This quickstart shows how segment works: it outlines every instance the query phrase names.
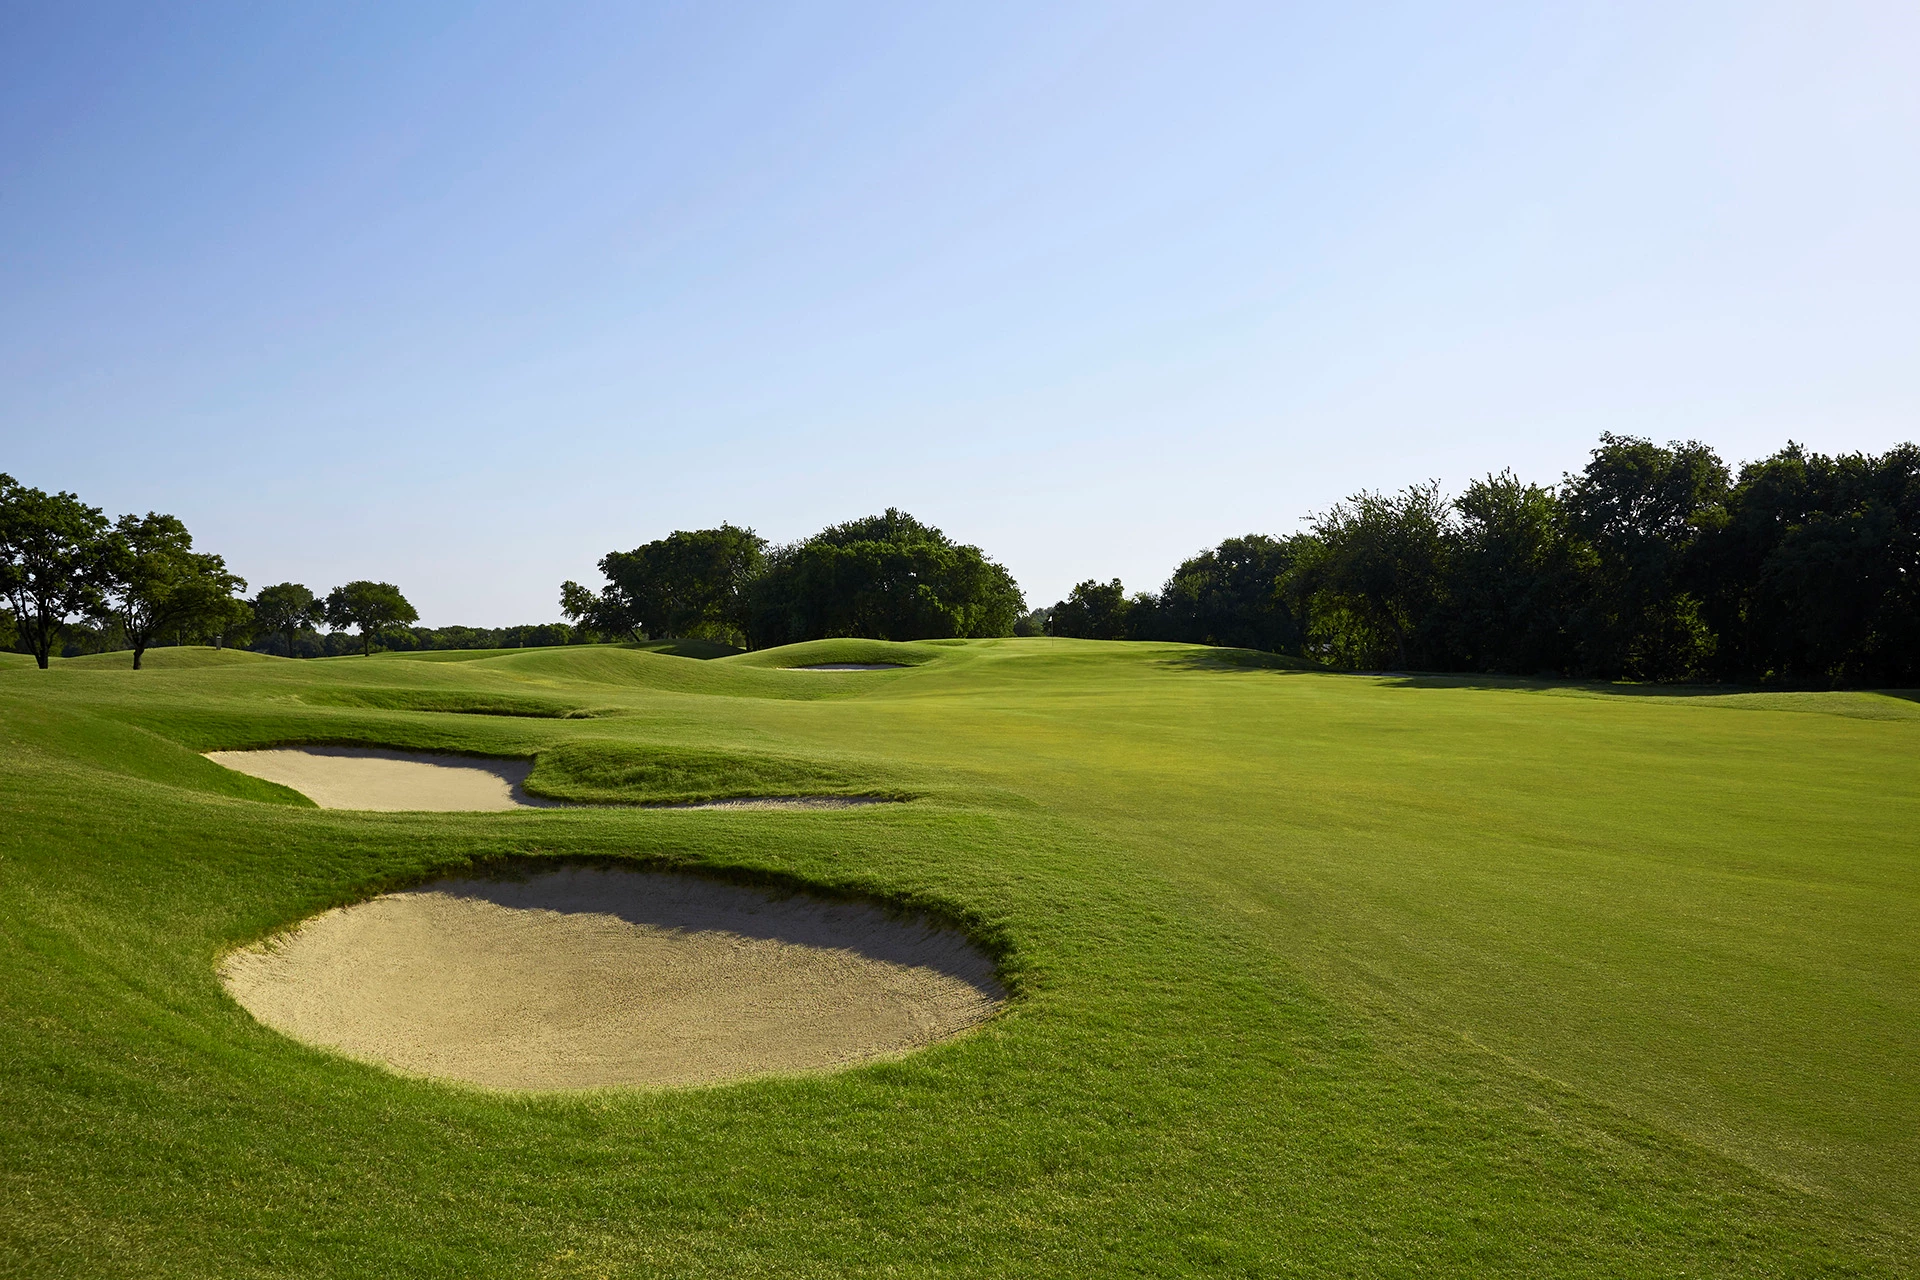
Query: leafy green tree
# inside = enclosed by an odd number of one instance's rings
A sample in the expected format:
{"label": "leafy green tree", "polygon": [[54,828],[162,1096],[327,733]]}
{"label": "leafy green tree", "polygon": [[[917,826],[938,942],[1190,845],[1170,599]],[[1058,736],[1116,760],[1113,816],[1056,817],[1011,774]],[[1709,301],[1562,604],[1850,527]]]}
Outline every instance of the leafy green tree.
{"label": "leafy green tree", "polygon": [[570,620],[606,636],[629,635],[636,639],[699,638],[730,642],[740,639],[745,628],[745,591],[763,563],[765,542],[751,530],[724,524],[714,529],[676,532],[627,552],[611,552],[598,563],[609,584],[598,594],[572,581],[562,584],[561,609]]}
{"label": "leafy green tree", "polygon": [[1468,669],[1532,675],[1570,671],[1579,663],[1571,627],[1581,581],[1590,571],[1590,557],[1569,535],[1564,508],[1552,488],[1525,483],[1508,471],[1472,483],[1453,505],[1460,518],[1450,565],[1451,628],[1455,653]]}
{"label": "leafy green tree", "polygon": [[1053,607],[1053,634],[1062,637],[1109,640],[1128,638],[1130,602],[1121,580],[1117,578],[1105,583],[1090,579],[1076,585],[1065,600]]}
{"label": "leafy green tree", "polygon": [[193,552],[191,535],[177,517],[150,512],[145,517],[122,516],[104,540],[100,561],[98,617],[118,624],[132,650],[132,669],[140,670],[144,653],[159,636],[191,633],[196,636],[222,631],[245,615],[236,607],[235,593],[245,588],[245,582],[228,571],[221,555]]}
{"label": "leafy green tree", "polygon": [[285,637],[288,657],[296,656],[296,638],[299,632],[318,625],[326,619],[326,606],[303,584],[286,582],[263,588],[252,602],[255,624],[261,631]]}
{"label": "leafy green tree", "polygon": [[1725,502],[1725,518],[1700,535],[1694,566],[1705,619],[1716,635],[1714,673],[1724,678],[1766,682],[1907,685],[1920,681],[1920,448],[1904,444],[1883,455],[1821,456],[1791,444],[1773,457],[1743,467]]}
{"label": "leafy green tree", "polygon": [[325,602],[325,621],[337,631],[358,626],[363,646],[363,656],[370,656],[375,637],[387,628],[418,621],[417,613],[394,584],[359,580],[332,589]]}
{"label": "leafy green tree", "polygon": [[41,668],[46,670],[54,641],[70,618],[95,612],[100,602],[99,579],[107,522],[100,509],[84,505],[75,494],[64,492],[53,494],[21,485],[9,475],[0,474],[0,588],[12,605],[15,621]]}
{"label": "leafy green tree", "polygon": [[1724,522],[1729,475],[1711,448],[1694,441],[1663,448],[1633,437],[1604,434],[1586,469],[1566,481],[1563,495],[1569,530],[1591,549],[1590,576],[1575,627],[1585,670],[1598,676],[1661,680],[1686,679],[1704,675],[1713,656],[1715,637],[1702,612],[1696,547],[1703,536]]}
{"label": "leafy green tree", "polygon": [[802,542],[773,550],[748,590],[748,638],[757,647],[835,636],[851,636],[895,640],[1008,635],[1027,605],[1009,573],[973,546],[957,544],[941,532],[894,508],[880,515],[833,526]]}
{"label": "leafy green tree", "polygon": [[1314,531],[1324,547],[1317,569],[1332,628],[1329,641],[1336,655],[1354,665],[1407,667],[1416,657],[1423,666],[1443,666],[1448,658],[1442,632],[1453,519],[1435,481],[1390,495],[1363,491],[1317,518]]}
{"label": "leafy green tree", "polygon": [[1284,584],[1303,551],[1302,541],[1253,534],[1231,539],[1182,563],[1159,593],[1156,638],[1273,651],[1298,652],[1304,639],[1304,630]]}

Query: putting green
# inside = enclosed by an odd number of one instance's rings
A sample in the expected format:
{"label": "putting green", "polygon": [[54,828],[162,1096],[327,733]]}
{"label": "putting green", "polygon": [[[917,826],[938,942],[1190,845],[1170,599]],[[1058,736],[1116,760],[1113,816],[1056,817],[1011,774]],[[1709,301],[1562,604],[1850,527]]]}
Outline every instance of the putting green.
{"label": "putting green", "polygon": [[[1901,696],[1588,689],[1517,681],[1337,676],[1187,646],[1013,640],[904,646],[832,642],[707,660],[604,647],[296,662],[156,651],[139,674],[96,659],[0,673],[0,1213],[0,1275],[242,1275],[1910,1274],[1920,1268],[1920,929],[1920,704]],[[979,1030],[892,1062],[709,1088],[516,1098],[408,1078],[291,1040],[257,1021],[220,986],[220,958],[320,913],[422,883],[541,860],[720,872],[736,882],[865,898],[958,922],[996,960],[1009,1003]],[[335,811],[200,756],[292,742],[529,759],[560,794],[613,804],[475,814]],[[630,804],[773,793],[914,798],[851,810],[659,812]],[[781,666],[893,662],[908,669],[834,676]]]}

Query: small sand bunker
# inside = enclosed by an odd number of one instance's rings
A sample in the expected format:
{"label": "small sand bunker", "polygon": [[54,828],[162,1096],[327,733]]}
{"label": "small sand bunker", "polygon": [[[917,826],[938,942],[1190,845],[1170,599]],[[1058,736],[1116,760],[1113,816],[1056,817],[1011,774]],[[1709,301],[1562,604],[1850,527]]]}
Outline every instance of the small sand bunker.
{"label": "small sand bunker", "polygon": [[957,931],[895,917],[871,904],[769,894],[699,877],[575,867],[542,873],[524,881],[449,880],[323,913],[286,934],[227,956],[219,971],[228,992],[261,1022],[295,1039],[406,1073],[504,1089],[552,1090],[705,1084],[762,1075],[817,1072],[899,1055],[959,1033],[991,1016],[1005,998],[989,959]]}
{"label": "small sand bunker", "polygon": [[534,807],[557,807],[558,803],[528,794],[523,786],[533,762],[345,747],[305,747],[280,749],[207,753],[207,758],[219,765],[287,786],[307,796],[322,808],[374,811],[484,811]]}
{"label": "small sand bunker", "polygon": [[[320,808],[368,811],[489,811],[580,806],[533,795],[523,786],[534,762],[363,748],[302,747],[206,753],[206,758],[225,767],[284,785],[310,797]],[[851,808],[898,802],[884,796],[754,796],[638,807],[672,809],[806,810]]]}
{"label": "small sand bunker", "polygon": [[909,664],[897,663],[823,663],[783,668],[792,671],[878,671],[907,669]]}

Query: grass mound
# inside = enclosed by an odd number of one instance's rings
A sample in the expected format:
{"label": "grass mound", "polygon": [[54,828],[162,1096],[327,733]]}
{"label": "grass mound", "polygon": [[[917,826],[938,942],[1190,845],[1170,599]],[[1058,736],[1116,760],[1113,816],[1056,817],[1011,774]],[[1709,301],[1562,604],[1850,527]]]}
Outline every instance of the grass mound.
{"label": "grass mound", "polygon": [[840,638],[806,642],[745,653],[725,660],[727,666],[783,669],[824,664],[895,664],[908,667],[924,665],[947,656],[942,647],[932,642],[905,643],[862,639]]}
{"label": "grass mound", "polygon": [[638,650],[697,660],[708,660],[740,654],[746,650],[726,643],[696,638],[684,638],[644,642],[630,646]]}
{"label": "grass mound", "polygon": [[487,715],[552,719],[591,719],[592,711],[555,699],[503,692],[444,689],[350,687],[313,690],[301,696],[304,702],[321,705],[429,712],[445,714]]}
{"label": "grass mound", "polygon": [[899,790],[826,763],[783,756],[600,741],[562,743],[541,752],[525,785],[530,793],[553,799],[596,804],[671,804],[750,797],[793,796],[863,796],[905,798]]}

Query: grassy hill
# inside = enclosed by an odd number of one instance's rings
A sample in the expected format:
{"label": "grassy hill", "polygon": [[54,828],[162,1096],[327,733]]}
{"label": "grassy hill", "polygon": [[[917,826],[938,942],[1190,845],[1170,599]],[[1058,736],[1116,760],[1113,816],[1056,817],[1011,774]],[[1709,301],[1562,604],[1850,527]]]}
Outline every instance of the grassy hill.
{"label": "grassy hill", "polygon": [[[299,661],[157,649],[142,673],[90,658],[0,671],[0,1275],[124,1275],[1903,1275],[1920,1268],[1920,703],[1880,694],[1755,694],[1320,672],[1179,645],[1013,640],[888,647],[838,641],[705,661],[614,646]],[[993,942],[1016,998],[985,1030],[907,1059],[830,1076],[675,1092],[513,1097],[423,1083],[304,1048],[256,1025],[215,982],[219,952],[378,888],[505,856],[606,858],[765,873],[942,909]],[[534,758],[559,785],[617,801],[641,785],[704,795],[786,784],[913,797],[908,804],[807,812],[557,809],[465,815],[341,813],[206,762],[199,751],[292,742],[352,742]],[[907,671],[833,674],[780,670],[809,662],[887,662]]]}

